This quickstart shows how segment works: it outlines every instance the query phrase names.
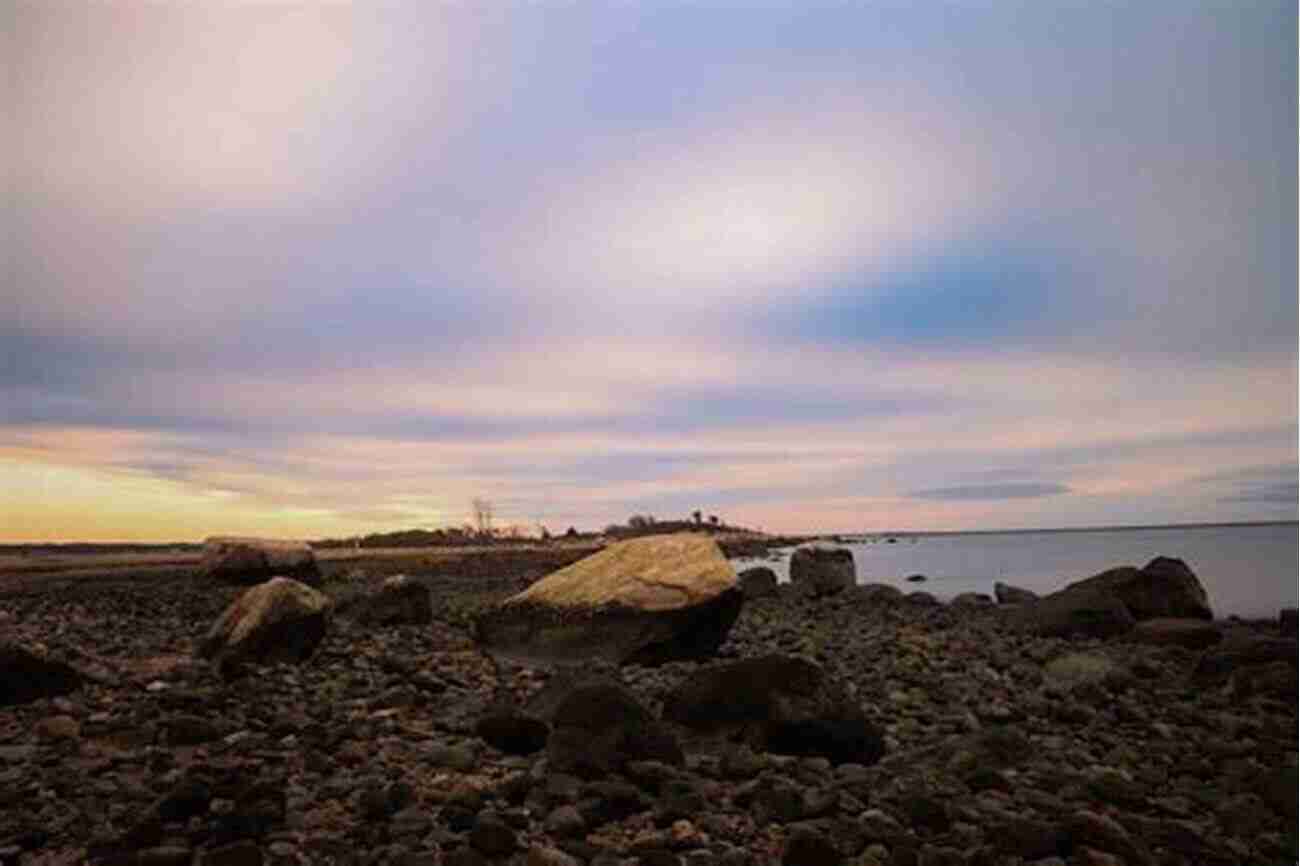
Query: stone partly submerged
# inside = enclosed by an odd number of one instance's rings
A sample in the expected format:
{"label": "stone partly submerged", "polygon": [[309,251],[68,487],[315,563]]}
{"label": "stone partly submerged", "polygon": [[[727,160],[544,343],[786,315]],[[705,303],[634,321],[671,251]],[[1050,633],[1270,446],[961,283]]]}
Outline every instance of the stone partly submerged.
{"label": "stone partly submerged", "polygon": [[789,568],[790,579],[792,584],[813,597],[829,596],[843,591],[856,583],[856,568],[852,552],[848,549],[818,544],[797,548],[791,556]]}
{"label": "stone partly submerged", "polygon": [[246,591],[230,605],[214,623],[196,651],[197,656],[212,660],[223,666],[247,663],[301,662],[310,657],[325,635],[331,603],[327,596],[290,578],[277,577]]}
{"label": "stone partly submerged", "polygon": [[476,622],[476,638],[492,655],[538,662],[559,662],[602,659],[616,663],[659,664],[668,661],[707,658],[717,651],[738,616],[744,599],[734,572],[715,542],[704,534],[684,533],[645,537],[613,544],[601,551],[553,573],[481,615]]}
{"label": "stone partly submerged", "polygon": [[200,575],[217,582],[244,585],[255,585],[277,576],[289,577],[308,585],[314,586],[320,584],[320,573],[313,550],[306,542],[248,537],[211,537],[205,540]]}
{"label": "stone partly submerged", "polygon": [[1141,569],[1129,566],[1115,568],[1076,582],[1037,601],[1013,606],[1009,612],[1010,622],[1043,635],[1107,638],[1127,633],[1139,622],[1155,619],[1185,619],[1212,620],[1212,614],[1205,589],[1190,568],[1180,560],[1158,556]]}

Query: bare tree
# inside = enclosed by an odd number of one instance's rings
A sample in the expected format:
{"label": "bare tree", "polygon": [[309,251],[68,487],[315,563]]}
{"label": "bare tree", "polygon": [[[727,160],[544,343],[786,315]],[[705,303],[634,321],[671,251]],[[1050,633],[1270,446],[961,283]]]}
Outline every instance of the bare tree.
{"label": "bare tree", "polygon": [[491,502],[484,498],[476,497],[471,501],[475,526],[478,535],[487,536],[492,533],[492,522],[494,510]]}

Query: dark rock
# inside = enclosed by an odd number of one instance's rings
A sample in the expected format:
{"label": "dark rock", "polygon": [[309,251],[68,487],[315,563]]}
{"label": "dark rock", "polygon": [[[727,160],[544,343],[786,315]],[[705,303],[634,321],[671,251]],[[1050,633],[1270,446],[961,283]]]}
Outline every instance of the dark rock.
{"label": "dark rock", "polygon": [[1102,590],[1119,598],[1136,621],[1158,618],[1187,618],[1213,620],[1205,589],[1192,571],[1182,560],[1158,556],[1141,569],[1130,567],[1114,568],[1068,586],[1061,592]]}
{"label": "dark rock", "polygon": [[992,836],[994,843],[1002,853],[1016,856],[1029,860],[1036,860],[1067,853],[1068,837],[1062,828],[1054,824],[1028,816],[1015,816],[996,829]]}
{"label": "dark rock", "polygon": [[530,755],[545,748],[550,729],[546,722],[523,712],[502,708],[490,712],[479,719],[475,726],[475,733],[490,745],[508,754],[519,755]]}
{"label": "dark rock", "polygon": [[222,730],[218,725],[210,720],[187,714],[178,714],[164,721],[163,726],[169,745],[176,746],[196,745],[218,739],[222,736]]}
{"label": "dark rock", "polygon": [[264,859],[263,851],[256,843],[249,840],[242,840],[204,851],[200,856],[198,862],[202,866],[262,866]]}
{"label": "dark rock", "polygon": [[835,594],[856,584],[856,570],[852,553],[849,549],[815,545],[796,549],[790,558],[789,571],[792,584],[815,597]]}
{"label": "dark rock", "polygon": [[653,665],[675,660],[708,658],[716,652],[738,617],[744,598],[731,567],[711,538],[692,532],[621,541],[546,577],[476,618],[475,637],[490,652],[501,657],[548,662],[581,661],[598,658],[618,663]]}
{"label": "dark rock", "polygon": [[202,814],[206,812],[212,799],[212,791],[208,783],[198,778],[191,778],[182,781],[155,804],[155,810],[162,820],[166,822],[186,821],[193,816]]}
{"label": "dark rock", "polygon": [[1136,622],[1121,598],[1104,588],[1098,587],[1059,590],[1032,603],[1008,607],[1008,623],[1014,627],[1019,627],[1043,636],[1066,637],[1077,636],[1101,638],[1116,636],[1128,632]]}
{"label": "dark rock", "polygon": [[583,834],[586,828],[586,824],[577,808],[568,804],[555,807],[545,818],[544,825],[547,832],[558,837],[577,836]]}
{"label": "dark rock", "polygon": [[843,856],[835,845],[818,828],[807,825],[796,825],[787,838],[782,859],[783,866],[836,866],[843,862]]}
{"label": "dark rock", "polygon": [[1139,622],[1124,638],[1133,642],[1157,646],[1178,646],[1193,650],[1204,649],[1221,641],[1223,636],[1218,627],[1212,622],[1200,619],[1157,618]]}
{"label": "dark rock", "polygon": [[277,576],[289,577],[309,586],[318,586],[321,580],[319,568],[313,551],[306,542],[242,537],[213,537],[205,540],[203,557],[200,567],[200,576],[217,582],[250,585],[261,583]]}
{"label": "dark rock", "polygon": [[866,765],[874,764],[883,756],[885,749],[881,730],[862,718],[846,719],[809,719],[785,722],[774,722],[769,725],[766,744],[767,750],[774,753],[804,756],[824,756],[835,764],[856,763]]}
{"label": "dark rock", "polygon": [[984,593],[969,592],[959,594],[950,601],[950,605],[954,608],[985,608],[993,606],[995,602],[992,597]]}
{"label": "dark rock", "polygon": [[923,574],[912,574],[905,578],[906,582],[913,583],[919,583],[927,581],[928,578]]}
{"label": "dark rock", "polygon": [[611,780],[601,780],[584,785],[582,798],[578,804],[578,809],[585,823],[593,827],[609,822],[620,821],[650,808],[651,803],[636,786],[624,782]]}
{"label": "dark rock", "polygon": [[924,607],[937,607],[942,604],[933,594],[922,591],[915,591],[905,595],[905,600],[911,604]]}
{"label": "dark rock", "polygon": [[426,625],[432,622],[433,612],[431,596],[428,588],[406,575],[394,575],[384,580],[378,589],[357,604],[355,616],[360,623],[372,625],[395,625],[399,624]]}
{"label": "dark rock", "polygon": [[994,585],[994,594],[998,604],[1025,604],[1032,603],[1038,600],[1039,596],[1034,592],[997,581]]}
{"label": "dark rock", "polygon": [[682,750],[672,732],[656,720],[626,689],[612,683],[597,683],[576,687],[557,707],[547,743],[547,754],[551,768],[557,772],[574,774],[587,778],[597,777],[621,770],[629,761],[652,760],[679,766],[685,761]]}
{"label": "dark rock", "polygon": [[64,662],[41,656],[18,644],[5,642],[0,644],[0,707],[28,703],[35,700],[68,694],[81,686],[83,679],[76,669]]}
{"label": "dark rock", "polygon": [[1207,678],[1223,677],[1245,667],[1287,661],[1292,667],[1297,666],[1297,640],[1253,635],[1247,635],[1226,640],[1206,652],[1199,661],[1195,673],[1198,677]]}
{"label": "dark rock", "polygon": [[738,574],[738,583],[746,599],[754,599],[777,595],[778,579],[776,573],[770,568],[760,566],[747,569]]}
{"label": "dark rock", "polygon": [[1149,851],[1131,836],[1121,824],[1108,816],[1086,810],[1078,810],[1070,815],[1066,823],[1066,834],[1072,848],[1087,847],[1115,854],[1134,866],[1144,866],[1153,862]]}
{"label": "dark rock", "polygon": [[475,849],[489,858],[503,857],[513,853],[518,845],[516,833],[499,815],[491,812],[484,812],[479,815],[470,834],[469,843]]}
{"label": "dark rock", "polygon": [[1284,637],[1296,638],[1298,633],[1298,627],[1300,627],[1300,612],[1295,608],[1285,608],[1280,611],[1279,616],[1279,628],[1280,634]]}
{"label": "dark rock", "polygon": [[890,605],[904,601],[905,595],[896,587],[884,583],[872,582],[849,587],[842,591],[837,597],[853,604],[878,605]]}
{"label": "dark rock", "polygon": [[684,680],[664,701],[664,718],[693,729],[707,731],[731,729],[741,732],[763,749],[785,748],[804,755],[823,755],[835,762],[869,764],[878,760],[883,750],[881,734],[867,723],[860,707],[850,700],[841,685],[816,664],[800,658],[772,655],[703,669]]}
{"label": "dark rock", "polygon": [[229,606],[213,625],[197,650],[197,655],[225,664],[285,662],[301,662],[309,658],[324,637],[330,608],[330,599],[311,588],[290,578],[277,577],[246,591]]}

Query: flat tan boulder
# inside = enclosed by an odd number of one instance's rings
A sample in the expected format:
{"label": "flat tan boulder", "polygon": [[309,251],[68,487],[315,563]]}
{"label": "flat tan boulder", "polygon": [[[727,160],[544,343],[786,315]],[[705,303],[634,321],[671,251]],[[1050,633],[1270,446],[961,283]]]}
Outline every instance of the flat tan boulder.
{"label": "flat tan boulder", "polygon": [[551,574],[479,617],[475,634],[486,649],[497,655],[540,661],[570,661],[595,657],[621,663],[656,664],[675,659],[696,659],[711,656],[721,644],[738,615],[744,598],[734,571],[715,542],[704,534],[683,533],[644,537],[618,543]]}
{"label": "flat tan boulder", "polygon": [[230,605],[214,623],[196,651],[198,656],[223,664],[301,662],[309,658],[324,637],[331,603],[327,596],[293,579],[278,576],[246,591]]}
{"label": "flat tan boulder", "polygon": [[275,576],[290,577],[302,583],[317,586],[320,582],[320,573],[313,550],[305,541],[271,539],[250,537],[217,536],[206,539],[200,569],[200,575],[218,582],[251,585],[263,582]]}

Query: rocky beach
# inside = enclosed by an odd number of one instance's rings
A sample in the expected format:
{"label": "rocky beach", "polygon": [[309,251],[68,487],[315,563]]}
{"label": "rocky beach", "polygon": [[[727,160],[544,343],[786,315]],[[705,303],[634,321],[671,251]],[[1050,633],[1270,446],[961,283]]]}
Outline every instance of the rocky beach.
{"label": "rocky beach", "polygon": [[808,579],[780,585],[759,572],[742,575],[743,603],[707,657],[538,665],[491,656],[475,636],[482,614],[592,549],[471,553],[423,564],[377,558],[322,564],[310,581],[327,598],[317,634],[289,659],[235,658],[213,648],[212,626],[248,589],[186,568],[0,576],[0,639],[5,680],[0,716],[0,864],[222,864],[470,864],[705,866],[859,864],[1020,866],[1276,864],[1297,862],[1297,708],[1295,622],[1216,620],[1172,608],[1159,587],[1187,580],[1167,559],[1108,578],[1110,582],[1146,580],[1143,599],[1085,592],[1041,602],[1008,592],[940,604],[927,594],[845,580],[843,559]]}

